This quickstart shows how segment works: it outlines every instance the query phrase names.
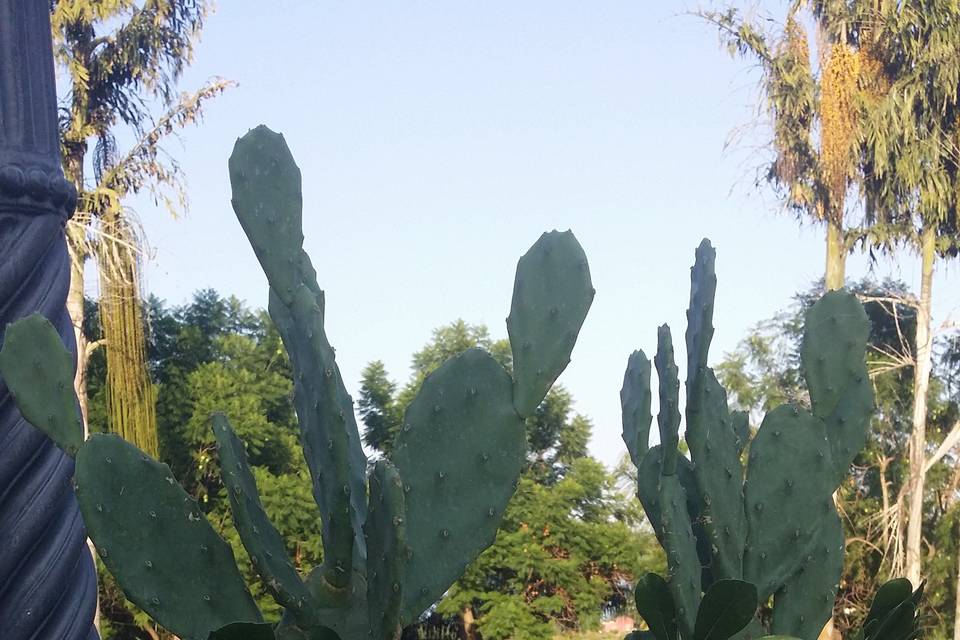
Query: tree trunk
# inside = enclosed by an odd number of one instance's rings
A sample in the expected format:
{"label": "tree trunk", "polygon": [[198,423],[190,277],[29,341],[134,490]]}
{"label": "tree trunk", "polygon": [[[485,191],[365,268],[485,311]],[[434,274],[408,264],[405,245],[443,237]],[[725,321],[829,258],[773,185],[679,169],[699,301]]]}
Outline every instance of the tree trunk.
{"label": "tree trunk", "polygon": [[828,219],[827,223],[825,285],[827,291],[843,288],[845,281],[845,266],[847,250],[842,227],[842,223]]}
{"label": "tree trunk", "polygon": [[935,257],[936,228],[932,225],[926,225],[921,234],[921,288],[916,327],[916,361],[914,369],[914,391],[911,438],[909,451],[910,491],[908,507],[906,553],[906,577],[916,586],[920,585],[922,570],[922,534],[926,447],[925,431],[927,415],[927,399],[932,362],[931,309],[933,272]]}
{"label": "tree trunk", "polygon": [[76,393],[80,406],[85,439],[89,432],[88,422],[87,367],[88,361],[87,352],[88,342],[83,330],[85,318],[84,273],[85,253],[81,238],[76,237],[82,233],[83,229],[69,228],[68,233],[68,245],[70,249],[70,287],[68,293],[66,305],[73,326],[78,352],[76,373],[74,383]]}
{"label": "tree trunk", "polygon": [[475,621],[471,606],[468,606],[463,609],[462,616],[465,638],[468,640],[477,640]]}

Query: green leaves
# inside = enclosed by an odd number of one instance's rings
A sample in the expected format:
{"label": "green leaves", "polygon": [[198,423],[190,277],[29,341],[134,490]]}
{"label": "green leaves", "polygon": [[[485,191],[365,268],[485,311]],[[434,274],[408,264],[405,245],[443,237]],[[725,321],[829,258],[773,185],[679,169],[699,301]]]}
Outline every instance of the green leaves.
{"label": "green leaves", "polygon": [[919,637],[920,632],[919,628],[917,610],[923,594],[924,585],[920,586],[916,591],[912,591],[912,585],[908,579],[900,578],[888,582],[881,586],[872,603],[857,640],[912,640]]}
{"label": "green leaves", "polygon": [[[696,615],[696,620],[690,640],[726,640],[733,637],[752,621],[758,606],[757,588],[753,585],[739,580],[717,580],[708,590],[702,599]],[[635,597],[637,610],[646,623],[652,635],[658,640],[678,640],[678,626],[677,613],[668,583],[660,575],[649,573],[639,579],[635,588]]]}
{"label": "green leaves", "polygon": [[748,625],[755,615],[758,604],[758,596],[756,586],[739,580],[717,580],[703,596],[697,616],[693,640],[725,640],[732,637]]}
{"label": "green leaves", "polygon": [[637,583],[634,592],[637,611],[644,620],[656,640],[677,640],[678,632],[675,607],[666,581],[656,573],[648,573],[640,578]]}

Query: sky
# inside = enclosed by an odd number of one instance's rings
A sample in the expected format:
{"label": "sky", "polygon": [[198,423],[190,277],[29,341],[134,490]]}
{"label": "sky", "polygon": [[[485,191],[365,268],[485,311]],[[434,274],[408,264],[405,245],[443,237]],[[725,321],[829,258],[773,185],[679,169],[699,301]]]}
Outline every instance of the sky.
{"label": "sky", "polygon": [[[822,229],[798,224],[754,178],[762,162],[762,127],[744,126],[756,121],[758,72],[750,62],[731,59],[719,45],[715,30],[688,12],[698,6],[684,1],[429,1],[361,3],[306,0],[220,0],[180,86],[189,91],[218,75],[239,84],[209,106],[203,125],[186,130],[165,149],[180,162],[189,182],[190,212],[176,221],[145,197],[131,201],[152,249],[145,276],[146,291],[173,305],[187,302],[194,291],[209,287],[258,307],[266,306],[267,282],[231,209],[227,162],[235,139],[260,123],[283,133],[303,173],[305,243],[326,294],[326,329],[348,389],[357,397],[361,368],[371,360],[382,359],[394,380],[406,382],[412,353],[429,341],[433,329],[457,319],[488,326],[493,337],[504,337],[516,261],[545,230],[572,228],[587,254],[597,295],[561,382],[575,396],[575,410],[594,421],[591,452],[609,466],[621,458],[619,391],[628,354],[638,348],[654,352],[657,326],[667,321],[679,339],[684,330],[694,249],[705,236],[716,245],[718,281],[711,363],[736,346],[752,325],[789,305],[792,295],[823,275]],[[893,275],[917,290],[919,259],[906,252],[873,266],[860,255],[849,259],[848,276]],[[935,284],[937,323],[959,304],[957,266],[940,266]],[[759,13],[783,16],[785,3],[769,1]],[[678,339],[678,363],[686,361]]]}

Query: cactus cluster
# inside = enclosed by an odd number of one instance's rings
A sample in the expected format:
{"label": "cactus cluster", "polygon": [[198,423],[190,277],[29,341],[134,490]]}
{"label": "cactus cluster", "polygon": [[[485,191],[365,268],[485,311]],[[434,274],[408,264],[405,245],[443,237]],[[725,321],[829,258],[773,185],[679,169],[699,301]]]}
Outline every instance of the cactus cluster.
{"label": "cactus cluster", "polygon": [[88,531],[102,558],[130,600],[184,640],[310,640],[393,639],[446,591],[480,552],[492,543],[527,456],[524,420],[531,415],[567,363],[594,294],[585,254],[571,232],[546,232],[519,261],[508,324],[513,360],[512,376],[484,350],[472,349],[451,359],[428,377],[406,412],[392,459],[369,464],[362,450],[353,409],[324,330],[324,298],[308,255],[303,251],[301,177],[283,137],[260,126],[238,140],[229,164],[235,210],[271,285],[269,310],[291,359],[295,381],[294,398],[302,444],[322,524],[324,563],[303,580],[287,555],[284,542],[264,512],[242,443],[223,414],[212,417],[224,482],[239,535],[266,589],[285,610],[278,624],[265,623],[236,566],[231,549],[213,529],[196,502],[179,486],[168,468],[115,435],[98,434],[84,441],[72,384],[74,367],[50,323],[35,315],[9,326],[0,357],[0,369],[24,416],[76,459],[75,490]]}
{"label": "cactus cluster", "polygon": [[[666,554],[669,573],[659,598],[669,597],[680,635],[687,640],[704,640],[699,631],[703,606],[718,593],[742,593],[744,582],[756,588],[754,605],[735,638],[760,638],[764,633],[814,639],[831,615],[843,562],[844,537],[832,496],[864,442],[874,402],[864,358],[869,330],[868,318],[856,297],[844,291],[827,292],[806,314],[800,364],[809,394],[810,408],[793,404],[780,406],[767,413],[752,439],[746,414],[728,409],[726,393],[707,363],[716,286],[714,249],[705,239],[698,249],[691,275],[690,305],[687,312],[685,438],[691,457],[679,453],[679,379],[669,326],[660,327],[654,364],[659,380],[659,445],[647,446],[651,422],[651,362],[641,350],[630,355],[621,393],[624,440],[638,472],[638,496]],[[771,615],[763,621],[752,613],[772,598]],[[656,603],[646,591],[637,590],[637,598]]]}

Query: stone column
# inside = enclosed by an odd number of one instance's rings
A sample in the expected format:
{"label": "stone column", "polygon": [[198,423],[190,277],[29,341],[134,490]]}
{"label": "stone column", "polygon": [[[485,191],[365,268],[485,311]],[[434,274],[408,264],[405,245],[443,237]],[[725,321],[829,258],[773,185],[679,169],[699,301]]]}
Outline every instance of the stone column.
{"label": "stone column", "polygon": [[[63,177],[60,160],[49,0],[0,0],[0,342],[8,323],[38,311],[54,323],[70,352],[76,352],[73,328],[65,307],[69,278],[69,259],[63,227],[76,206],[76,191]],[[0,636],[5,640],[95,640],[96,575],[79,509],[71,488],[73,461],[22,419],[5,384],[0,379]]]}

